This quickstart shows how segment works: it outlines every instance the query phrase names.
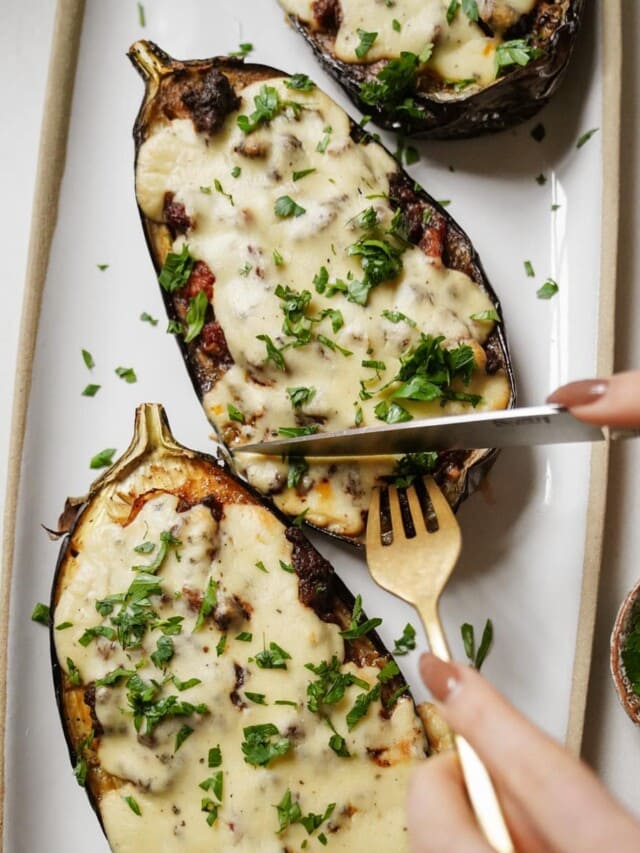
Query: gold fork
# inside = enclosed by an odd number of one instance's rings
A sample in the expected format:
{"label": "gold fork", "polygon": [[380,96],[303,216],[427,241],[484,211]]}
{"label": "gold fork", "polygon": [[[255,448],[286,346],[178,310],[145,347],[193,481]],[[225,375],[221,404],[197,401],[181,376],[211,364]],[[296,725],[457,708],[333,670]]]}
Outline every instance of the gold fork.
{"label": "gold fork", "polygon": [[[414,535],[406,535],[397,488],[391,485],[388,490],[391,531],[382,530],[380,489],[374,490],[369,511],[366,535],[366,555],[370,573],[377,584],[414,606],[422,620],[432,653],[445,660],[450,660],[450,654],[439,616],[438,605],[440,596],[457,562],[461,545],[460,528],[446,499],[432,478],[426,478],[424,482],[438,525],[437,530],[429,532],[415,486],[406,489],[407,508]],[[512,853],[514,848],[489,774],[470,744],[460,734],[454,737],[469,798],[479,824],[488,842],[500,853]]]}

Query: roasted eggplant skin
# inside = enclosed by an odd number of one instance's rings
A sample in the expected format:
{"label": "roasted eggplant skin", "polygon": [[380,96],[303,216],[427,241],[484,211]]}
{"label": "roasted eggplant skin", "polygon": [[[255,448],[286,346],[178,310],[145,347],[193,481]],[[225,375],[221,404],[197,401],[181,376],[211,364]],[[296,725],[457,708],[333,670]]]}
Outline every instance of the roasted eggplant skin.
{"label": "roasted eggplant skin", "polygon": [[[195,123],[223,121],[226,114],[236,108],[237,96],[245,86],[258,80],[263,81],[284,76],[284,72],[231,57],[183,61],[174,59],[152,42],[140,41],[131,46],[128,56],[145,81],[146,92],[134,126],[135,157],[156,123],[168,122],[175,118],[191,118]],[[487,278],[477,252],[466,233],[440,204],[398,166],[390,190],[391,202],[406,213],[414,212],[415,232],[410,237],[410,242],[419,243],[426,230],[425,221],[435,223],[440,230],[438,237],[442,242],[442,262],[447,267],[465,273],[488,295],[499,317],[503,317],[499,300]],[[497,450],[483,451],[452,451],[439,454],[438,463],[433,474],[454,509],[476,489],[496,459]],[[200,337],[188,343],[178,334],[177,341],[196,393],[200,401],[227,368],[224,359],[207,352]],[[509,407],[516,405],[516,387],[504,325],[501,321],[494,328],[484,346],[487,358],[487,373],[504,370],[510,387]],[[152,221],[140,210],[141,222],[156,272],[159,276],[174,239],[170,224]],[[208,112],[206,98],[201,99],[200,107],[204,112],[198,117],[188,105],[184,94],[195,91],[204,92],[212,75],[224,78],[224,97],[210,97]],[[186,301],[179,292],[169,293],[161,289],[168,316],[172,321],[185,322]],[[373,143],[372,136],[351,120],[351,135],[355,142]],[[356,545],[362,545],[360,540],[318,528],[329,535]],[[207,320],[216,320],[209,305]]]}
{"label": "roasted eggplant skin", "polygon": [[561,83],[569,63],[578,34],[585,4],[584,0],[540,0],[532,13],[520,21],[505,37],[514,39],[530,36],[532,46],[544,51],[543,55],[524,66],[516,66],[486,88],[466,96],[462,92],[456,97],[443,100],[418,91],[413,97],[423,113],[421,118],[406,116],[400,118],[363,101],[360,97],[361,84],[375,78],[368,65],[346,63],[338,59],[332,51],[333,35],[320,30],[314,31],[293,15],[288,16],[291,24],[309,44],[322,66],[340,84],[356,106],[379,126],[409,135],[433,139],[460,139],[503,130],[530,119],[549,101]]}
{"label": "roasted eggplant skin", "polygon": [[[64,534],[53,579],[50,606],[54,615],[68,577],[69,567],[78,554],[78,541],[87,515],[103,502],[107,508],[101,511],[125,524],[150,493],[167,492],[175,494],[188,504],[203,503],[216,512],[232,502],[265,506],[264,499],[234,475],[223,460],[183,447],[174,440],[163,406],[144,402],[137,408],[133,441],[120,459],[91,485],[88,496],[67,500],[59,525],[59,534]],[[124,780],[101,769],[98,753],[101,727],[94,710],[95,688],[91,685],[73,683],[57,657],[55,623],[52,618],[50,629],[50,647],[55,696],[71,762],[103,829],[100,802],[105,792],[120,788]],[[344,629],[349,627],[355,599],[327,561],[315,549],[300,530],[276,509],[269,506],[269,511],[281,522],[294,549],[293,564],[297,576],[300,602],[313,609],[320,620],[333,623]],[[376,631],[372,630],[359,638],[345,640],[345,663],[352,662],[359,666],[383,666],[392,659]],[[453,742],[449,729],[430,703],[423,703],[415,709],[424,727],[430,753],[452,748]],[[397,674],[383,686],[385,694],[408,688],[402,674]],[[81,762],[85,764],[81,780],[77,773]]]}

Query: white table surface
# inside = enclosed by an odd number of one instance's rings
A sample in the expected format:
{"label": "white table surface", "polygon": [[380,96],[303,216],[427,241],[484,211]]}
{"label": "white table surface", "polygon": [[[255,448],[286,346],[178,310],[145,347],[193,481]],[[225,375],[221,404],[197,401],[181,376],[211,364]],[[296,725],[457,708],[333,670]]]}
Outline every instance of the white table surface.
{"label": "white table surface", "polygon": [[[0,206],[0,232],[3,244],[2,278],[0,285],[3,309],[0,313],[0,496],[4,496],[15,364],[29,234],[39,136],[55,0],[24,0],[20,3],[0,0],[0,102],[3,108],[0,129],[0,171],[2,195]],[[636,519],[640,504],[640,441],[613,446],[605,550],[584,743],[584,758],[597,769],[609,788],[640,817],[638,775],[640,764],[640,729],[632,726],[619,706],[608,671],[609,634],[618,605],[628,588],[640,578],[640,526]],[[617,370],[640,365],[640,251],[636,245],[640,226],[640,57],[637,48],[640,38],[640,4],[635,0],[623,0],[625,45],[622,163],[622,197],[616,352]]]}

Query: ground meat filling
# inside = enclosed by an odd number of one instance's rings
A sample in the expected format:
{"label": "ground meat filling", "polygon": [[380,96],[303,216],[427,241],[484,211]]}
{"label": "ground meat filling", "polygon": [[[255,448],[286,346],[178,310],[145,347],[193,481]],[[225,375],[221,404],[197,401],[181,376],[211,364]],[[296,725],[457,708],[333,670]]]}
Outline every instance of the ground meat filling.
{"label": "ground meat filling", "polygon": [[239,107],[240,101],[227,77],[216,68],[212,68],[197,78],[196,82],[187,88],[182,95],[182,100],[185,106],[189,109],[195,126],[198,131],[211,135],[221,128],[227,115]]}
{"label": "ground meat filling", "polygon": [[184,235],[194,225],[191,219],[187,214],[184,204],[174,201],[174,193],[168,192],[164,195],[163,212],[163,221],[167,226],[174,240],[179,235]]}
{"label": "ground meat filling", "polygon": [[328,31],[337,31],[340,25],[342,17],[339,0],[316,0],[312,5],[314,18],[318,27],[323,30]]}
{"label": "ground meat filling", "polygon": [[334,622],[335,618],[332,606],[334,597],[333,592],[333,570],[331,566],[308,542],[299,528],[290,526],[285,532],[286,538],[293,544],[292,563],[298,577],[299,586],[298,591],[299,600],[305,605],[311,607],[314,611],[323,621]]}

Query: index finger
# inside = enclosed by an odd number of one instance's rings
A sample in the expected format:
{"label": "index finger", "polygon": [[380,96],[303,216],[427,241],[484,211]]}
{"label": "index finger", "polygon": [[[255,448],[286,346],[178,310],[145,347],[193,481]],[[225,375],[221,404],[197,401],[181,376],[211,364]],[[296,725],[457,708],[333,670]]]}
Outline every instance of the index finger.
{"label": "index finger", "polygon": [[576,381],[563,386],[555,391],[548,397],[546,401],[566,406],[577,417],[590,423],[622,428],[640,428],[640,370],[634,370],[615,374],[607,380],[599,379]]}
{"label": "index finger", "polygon": [[547,839],[552,848],[560,850],[590,850],[613,849],[620,853],[639,849],[640,831],[634,821],[610,796],[587,767],[572,757],[557,743],[530,723],[478,673],[465,666],[447,663],[427,653],[421,660],[421,674],[432,691],[447,722],[470,742],[487,767],[498,788],[508,791],[509,795],[529,816],[541,836]]}

